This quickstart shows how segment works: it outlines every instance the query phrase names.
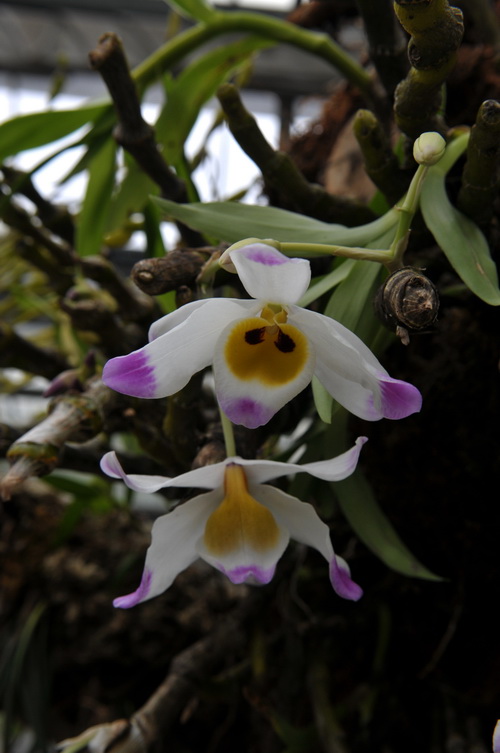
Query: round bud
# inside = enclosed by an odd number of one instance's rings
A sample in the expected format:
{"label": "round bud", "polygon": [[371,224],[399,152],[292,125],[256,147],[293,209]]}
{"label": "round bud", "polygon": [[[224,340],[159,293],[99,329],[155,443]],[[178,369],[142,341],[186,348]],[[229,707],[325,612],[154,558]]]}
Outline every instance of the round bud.
{"label": "round bud", "polygon": [[408,344],[409,340],[408,333],[419,333],[431,330],[436,324],[439,307],[439,294],[434,284],[419,270],[409,267],[404,267],[391,274],[379,289],[374,300],[375,311],[380,320],[390,329],[395,330],[404,344]]}
{"label": "round bud", "polygon": [[414,142],[413,151],[414,160],[419,164],[427,166],[431,166],[437,163],[443,155],[446,147],[446,141],[438,132],[425,132]]}

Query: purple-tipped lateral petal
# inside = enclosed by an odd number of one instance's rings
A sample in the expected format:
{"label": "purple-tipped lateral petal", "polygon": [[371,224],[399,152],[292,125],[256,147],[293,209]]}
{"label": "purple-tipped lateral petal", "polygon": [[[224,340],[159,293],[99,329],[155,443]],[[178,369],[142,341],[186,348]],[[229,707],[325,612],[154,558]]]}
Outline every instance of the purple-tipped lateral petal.
{"label": "purple-tipped lateral petal", "polygon": [[127,609],[133,607],[143,600],[147,598],[151,586],[152,576],[152,571],[145,569],[139,586],[137,590],[127,595],[116,598],[113,602],[113,606],[118,608]]}
{"label": "purple-tipped lateral petal", "polygon": [[343,598],[354,601],[359,600],[363,594],[363,589],[351,579],[348,564],[340,557],[335,554],[330,564],[330,577],[331,583],[336,593]]}
{"label": "purple-tipped lateral petal", "polygon": [[264,569],[256,565],[240,566],[230,570],[225,569],[222,565],[218,565],[218,569],[226,575],[233,584],[237,584],[248,583],[254,585],[264,585],[269,583],[274,576],[275,570],[275,566],[267,569]]}
{"label": "purple-tipped lateral petal", "polygon": [[142,348],[127,355],[114,358],[106,363],[103,370],[102,379],[107,386],[116,391],[125,394],[145,398],[155,398],[156,383],[154,370]]}
{"label": "purple-tipped lateral petal", "polygon": [[401,419],[420,411],[422,406],[422,398],[421,394],[417,388],[407,382],[386,377],[382,375],[380,379],[381,401],[381,411],[384,417],[390,419]]}

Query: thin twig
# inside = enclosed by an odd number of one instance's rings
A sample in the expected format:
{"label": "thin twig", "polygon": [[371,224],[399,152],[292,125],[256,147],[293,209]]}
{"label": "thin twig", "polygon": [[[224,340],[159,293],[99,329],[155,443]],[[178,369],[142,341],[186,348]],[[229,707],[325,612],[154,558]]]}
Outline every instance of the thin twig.
{"label": "thin twig", "polygon": [[336,222],[350,226],[366,223],[375,217],[368,207],[347,199],[331,195],[319,185],[309,183],[287,153],[274,150],[264,137],[254,117],[245,109],[236,86],[225,84],[218,88],[217,95],[222,107],[231,132],[243,150],[258,166],[267,182],[293,205],[294,209],[314,218],[329,222]]}
{"label": "thin twig", "polygon": [[[98,71],[107,86],[116,110],[118,121],[113,133],[115,140],[132,155],[141,168],[160,188],[164,198],[183,203],[187,201],[187,194],[185,184],[167,164],[157,145],[154,129],[142,118],[141,107],[135,84],[130,72],[121,41],[115,33],[107,33],[100,38],[98,46],[89,53],[90,64],[94,70]],[[203,241],[200,235],[184,226],[179,227],[186,244],[194,247],[202,245]]]}

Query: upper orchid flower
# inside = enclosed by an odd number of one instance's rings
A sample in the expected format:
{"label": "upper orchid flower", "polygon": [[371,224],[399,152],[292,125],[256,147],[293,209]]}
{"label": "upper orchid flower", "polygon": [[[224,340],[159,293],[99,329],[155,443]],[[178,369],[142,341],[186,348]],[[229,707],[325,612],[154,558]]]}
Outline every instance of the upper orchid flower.
{"label": "upper orchid flower", "polygon": [[329,563],[331,583],[336,592],[345,599],[358,600],[362,594],[360,587],[351,580],[349,568],[345,560],[334,553],[328,526],[322,522],[312,506],[264,482],[290,474],[306,472],[324,480],[337,481],[349,476],[355,469],[361,448],[366,439],[362,436],[351,449],[336,458],[301,465],[263,460],[247,460],[235,457],[173,477],[125,474],[114,452],[106,453],[101,462],[102,470],[111,477],[123,479],[130,489],[151,493],[166,487],[199,487],[211,490],[189,500],[155,521],[152,531],[152,542],[147,552],[141,584],[135,592],[114,600],[116,607],[128,608],[160,594],[170,586],[177,575],[200,557],[227,575],[233,583],[268,583],[273,577],[276,565],[291,538],[317,549]]}
{"label": "upper orchid flower", "polygon": [[183,388],[193,374],[213,363],[216,393],[220,406],[232,422],[253,428],[266,424],[279,409],[305,388],[315,374],[326,389],[337,401],[357,416],[372,421],[383,418],[400,419],[420,410],[422,396],[414,386],[391,377],[364,343],[344,326],[328,317],[296,306],[310,283],[310,266],[308,260],[286,257],[273,247],[264,243],[254,243],[229,251],[230,259],[251,299],[215,298],[190,303],[154,323],[150,330],[150,342],[140,350],[108,361],[103,372],[103,380],[110,388],[136,397],[157,398],[173,394]]}

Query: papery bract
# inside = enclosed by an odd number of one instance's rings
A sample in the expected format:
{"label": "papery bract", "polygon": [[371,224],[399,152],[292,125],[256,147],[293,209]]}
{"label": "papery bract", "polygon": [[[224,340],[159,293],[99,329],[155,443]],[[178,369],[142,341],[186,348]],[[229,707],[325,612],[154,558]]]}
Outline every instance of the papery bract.
{"label": "papery bract", "polygon": [[362,594],[360,587],[351,580],[349,567],[344,559],[334,553],[328,526],[320,520],[313,506],[265,483],[271,479],[304,471],[326,481],[339,481],[354,472],[365,437],[360,437],[352,448],[336,458],[301,465],[263,460],[248,460],[233,456],[220,463],[199,468],[173,478],[125,473],[114,452],[106,453],[101,462],[102,470],[111,477],[120,478],[133,490],[152,493],[166,487],[203,488],[210,490],[178,506],[155,521],[152,532],[152,543],[148,550],[142,579],[137,591],[114,600],[115,607],[127,608],[158,595],[167,589],[179,573],[200,557],[224,573],[234,583],[267,584],[273,577],[277,563],[291,538],[318,550],[328,562],[332,587],[345,599],[358,600]]}
{"label": "papery bract", "polygon": [[129,395],[148,398],[162,397],[175,393],[185,386],[193,374],[212,364],[218,403],[232,422],[253,428],[266,424],[276,412],[308,385],[314,374],[334,398],[355,415],[371,421],[383,418],[400,419],[421,409],[421,394],[412,384],[391,377],[365,344],[344,326],[326,316],[295,305],[310,284],[310,265],[306,259],[291,259],[264,242],[228,250],[231,263],[252,300],[226,298],[201,300],[188,304],[157,321],[150,329],[150,342],[140,350],[108,361],[103,372],[103,380],[109,387]]}

